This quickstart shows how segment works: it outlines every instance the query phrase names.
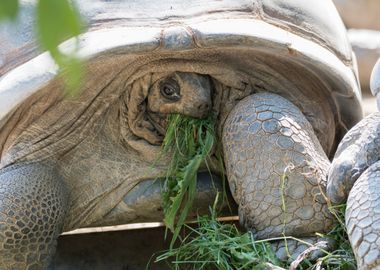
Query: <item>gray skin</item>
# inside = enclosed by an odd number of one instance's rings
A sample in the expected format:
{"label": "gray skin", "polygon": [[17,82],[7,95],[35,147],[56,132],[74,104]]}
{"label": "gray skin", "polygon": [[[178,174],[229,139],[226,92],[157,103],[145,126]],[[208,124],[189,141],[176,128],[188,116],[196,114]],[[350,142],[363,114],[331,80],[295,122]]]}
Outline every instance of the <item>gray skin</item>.
{"label": "gray skin", "polygon": [[[360,270],[380,269],[380,161],[380,112],[375,112],[365,118],[352,128],[345,136],[339,145],[330,170],[328,179],[327,194],[331,201],[336,204],[341,204],[347,201],[347,206],[345,216],[345,221],[350,242],[354,252]],[[377,97],[378,108],[379,108],[380,72],[380,58],[373,70],[371,77],[371,90],[373,95]]]}
{"label": "gray skin", "polygon": [[324,192],[329,162],[310,124],[299,109],[287,100],[277,95],[266,93],[261,93],[244,98],[231,112],[226,122],[223,132],[223,144],[228,178],[232,192],[239,205],[239,214],[245,227],[254,228],[258,238],[278,236],[282,233],[300,236],[310,235],[314,232],[328,230],[332,224],[325,200],[321,193]]}

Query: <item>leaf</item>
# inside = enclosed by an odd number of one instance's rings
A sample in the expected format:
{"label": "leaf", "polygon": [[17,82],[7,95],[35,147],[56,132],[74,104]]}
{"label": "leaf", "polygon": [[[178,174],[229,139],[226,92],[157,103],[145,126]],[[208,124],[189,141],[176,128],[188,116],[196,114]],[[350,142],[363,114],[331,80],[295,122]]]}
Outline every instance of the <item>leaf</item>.
{"label": "leaf", "polygon": [[77,58],[69,56],[63,58],[63,62],[62,67],[62,73],[63,73],[66,85],[66,94],[72,97],[76,96],[78,94],[78,90],[82,86],[84,75],[84,67],[82,61]]}
{"label": "leaf", "polygon": [[57,53],[57,46],[63,41],[71,37],[79,35],[82,31],[83,25],[77,12],[68,0],[39,0],[37,7],[37,26],[40,43],[43,48],[51,52],[53,56]]}
{"label": "leaf", "polygon": [[4,19],[10,19],[14,20],[18,14],[19,6],[18,0],[1,0],[0,7],[0,21]]}
{"label": "leaf", "polygon": [[36,13],[37,19],[37,26],[39,42],[42,48],[49,51],[51,55],[60,68],[64,78],[66,87],[66,93],[70,96],[75,96],[80,88],[83,77],[83,66],[81,61],[73,55],[63,55],[58,49],[59,44],[65,40],[78,35],[82,32],[83,24],[80,18],[79,14],[69,0],[39,0]]}
{"label": "leaf", "polygon": [[[198,155],[192,159],[186,168],[184,168],[183,184],[183,188],[176,199],[173,203],[172,207],[169,212],[168,217],[170,222],[168,227],[174,229],[173,235],[170,246],[173,247],[174,243],[178,236],[180,232],[182,226],[185,222],[194,200],[196,189],[196,182],[197,172],[204,158],[200,155]],[[174,220],[179,210],[179,209],[183,202],[184,195],[187,195],[187,199],[184,204],[183,208],[178,219],[176,227],[174,225]],[[165,216],[165,225],[167,220]]]}
{"label": "leaf", "polygon": [[165,216],[164,221],[166,226],[174,233],[171,242],[171,248],[179,234],[181,229],[185,222],[193,203],[196,191],[196,187],[197,173],[200,166],[211,152],[215,139],[215,132],[214,128],[215,124],[215,119],[211,116],[205,119],[196,119],[179,115],[170,115],[168,119],[168,128],[162,146],[162,153],[172,153],[172,158],[167,170],[167,175],[162,193],[164,213]]}
{"label": "leaf", "polygon": [[197,227],[192,227],[185,225],[190,232],[182,241],[178,247],[169,249],[162,254],[156,257],[156,262],[166,260],[175,266],[171,269],[188,269],[197,270],[201,269],[206,270],[212,269],[229,270],[247,270],[258,269],[256,270],[268,269],[272,265],[278,265],[277,269],[286,269],[281,268],[282,264],[276,257],[274,252],[271,248],[269,240],[261,244],[256,244],[250,232],[243,234],[238,230],[234,224],[228,223],[221,223],[216,218],[216,213],[211,213],[211,216],[198,217]]}

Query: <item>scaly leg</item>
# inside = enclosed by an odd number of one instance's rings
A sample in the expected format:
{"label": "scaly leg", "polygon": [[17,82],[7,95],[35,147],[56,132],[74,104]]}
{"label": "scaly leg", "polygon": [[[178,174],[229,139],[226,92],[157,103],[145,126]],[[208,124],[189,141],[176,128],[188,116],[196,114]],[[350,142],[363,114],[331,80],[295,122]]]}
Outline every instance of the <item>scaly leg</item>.
{"label": "scaly leg", "polygon": [[303,236],[310,236],[317,232],[327,232],[333,224],[333,219],[329,212],[323,192],[326,184],[326,175],[330,164],[310,124],[299,109],[290,102],[278,95],[266,93],[260,93],[248,97],[239,102],[231,112],[226,121],[223,131],[223,146],[229,184],[235,199],[239,206],[239,213],[242,224],[247,228],[252,230],[258,238],[278,237],[282,235]]}
{"label": "scaly leg", "polygon": [[55,169],[41,164],[30,164],[24,165],[16,165],[0,170],[0,269],[24,269],[29,270],[46,269],[51,258],[55,251],[56,241],[62,229],[68,201],[68,196],[62,180]]}
{"label": "scaly leg", "polygon": [[358,264],[358,269],[363,270],[380,269],[380,162],[377,162],[368,168],[357,180],[351,190],[347,201],[346,218],[346,225],[349,238],[352,247]]}

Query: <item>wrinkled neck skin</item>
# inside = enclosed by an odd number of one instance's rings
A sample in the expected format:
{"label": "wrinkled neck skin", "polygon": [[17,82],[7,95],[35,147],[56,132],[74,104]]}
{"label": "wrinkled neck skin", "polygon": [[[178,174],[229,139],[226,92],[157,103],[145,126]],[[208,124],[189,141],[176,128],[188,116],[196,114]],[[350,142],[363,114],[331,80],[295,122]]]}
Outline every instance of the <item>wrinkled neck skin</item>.
{"label": "wrinkled neck skin", "polygon": [[[129,138],[125,138],[125,131],[121,132],[124,127],[120,127],[120,114],[118,106],[112,106],[106,115],[97,133],[82,142],[73,150],[58,161],[61,172],[65,179],[71,195],[71,206],[64,227],[65,231],[77,228],[101,225],[112,225],[133,222],[136,217],[135,213],[123,202],[123,198],[139,183],[145,180],[151,180],[164,175],[164,166],[166,158],[161,159],[157,162],[161,147],[149,145],[146,141],[137,139],[129,132]],[[114,218],[115,207],[119,213],[118,218]],[[129,145],[128,140],[133,143]]]}

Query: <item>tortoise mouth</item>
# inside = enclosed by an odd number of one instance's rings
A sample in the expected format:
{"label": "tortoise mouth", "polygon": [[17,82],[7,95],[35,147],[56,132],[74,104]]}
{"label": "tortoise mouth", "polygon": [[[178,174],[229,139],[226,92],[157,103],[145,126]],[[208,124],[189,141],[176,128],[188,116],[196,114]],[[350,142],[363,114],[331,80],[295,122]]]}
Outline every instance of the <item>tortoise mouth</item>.
{"label": "tortoise mouth", "polygon": [[[140,130],[148,136],[144,136],[144,140],[145,138],[150,144],[159,146],[160,145],[161,145],[165,137],[167,131],[168,125],[168,118],[170,114],[156,113],[148,111],[147,111],[145,120],[143,121],[147,122],[141,125],[143,129],[144,130]],[[201,115],[198,115],[198,117],[193,117],[196,118],[203,119],[209,115],[209,112],[208,112]],[[181,114],[186,116],[188,114]],[[189,116],[192,117],[194,116]]]}
{"label": "tortoise mouth", "polygon": [[152,144],[161,144],[166,133],[168,122],[168,116],[167,114],[163,114],[148,112],[147,115],[147,119],[151,124],[151,126],[152,130],[148,130],[146,131],[151,132],[154,134],[159,137],[160,141],[161,142],[157,143],[157,141],[153,142]]}

